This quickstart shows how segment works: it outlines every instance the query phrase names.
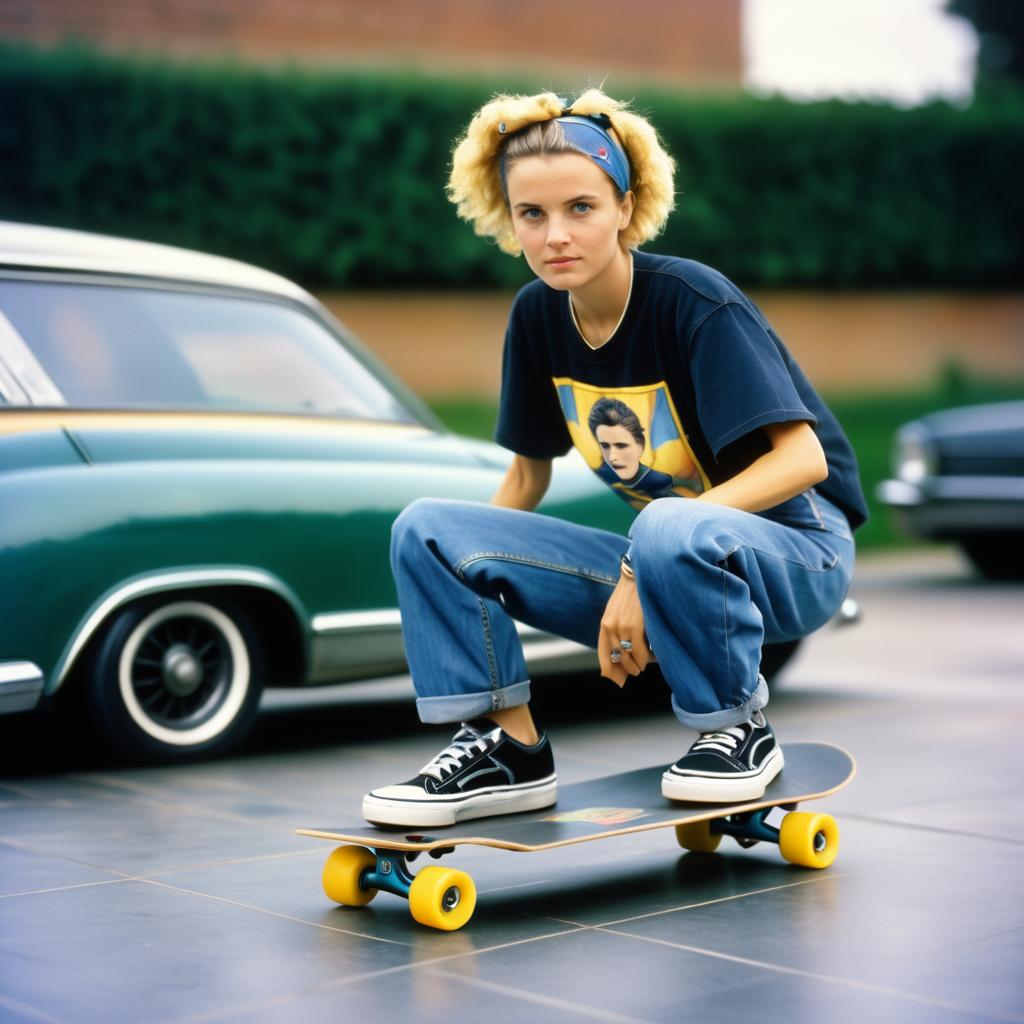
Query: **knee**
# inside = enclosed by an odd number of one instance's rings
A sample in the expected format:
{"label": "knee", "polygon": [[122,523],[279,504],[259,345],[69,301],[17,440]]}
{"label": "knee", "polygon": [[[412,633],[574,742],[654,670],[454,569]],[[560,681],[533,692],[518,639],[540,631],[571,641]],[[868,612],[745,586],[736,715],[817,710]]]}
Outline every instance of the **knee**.
{"label": "knee", "polygon": [[393,556],[400,552],[410,544],[420,546],[435,532],[440,518],[445,515],[445,500],[433,498],[418,498],[405,507],[393,522],[391,532],[391,550]]}
{"label": "knee", "polygon": [[724,557],[721,540],[723,520],[728,513],[723,507],[688,499],[663,498],[651,502],[640,511],[630,530],[631,547],[630,556],[634,562],[663,563],[667,560],[696,556],[704,558]]}

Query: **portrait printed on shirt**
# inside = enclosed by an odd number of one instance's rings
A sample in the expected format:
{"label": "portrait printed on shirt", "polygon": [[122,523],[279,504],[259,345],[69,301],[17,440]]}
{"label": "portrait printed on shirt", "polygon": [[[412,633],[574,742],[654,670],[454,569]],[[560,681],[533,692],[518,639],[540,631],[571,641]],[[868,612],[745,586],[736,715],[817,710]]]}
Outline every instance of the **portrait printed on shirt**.
{"label": "portrait printed on shirt", "polygon": [[633,507],[639,509],[656,498],[670,496],[693,497],[711,486],[689,445],[665,383],[622,388],[599,388],[567,378],[552,378],[573,443],[592,470]]}

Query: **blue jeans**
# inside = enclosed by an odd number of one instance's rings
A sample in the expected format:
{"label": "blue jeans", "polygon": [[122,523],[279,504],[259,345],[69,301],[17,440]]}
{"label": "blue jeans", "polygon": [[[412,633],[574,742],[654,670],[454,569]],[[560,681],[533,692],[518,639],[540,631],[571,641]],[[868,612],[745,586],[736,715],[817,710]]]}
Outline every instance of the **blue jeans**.
{"label": "blue jeans", "polygon": [[432,723],[457,722],[529,702],[530,683],[514,620],[596,648],[602,614],[618,579],[621,555],[629,550],[650,645],[672,692],[672,706],[681,723],[702,732],[743,722],[768,702],[767,689],[758,672],[762,644],[803,637],[833,617],[846,594],[853,570],[854,545],[848,522],[840,510],[812,489],[759,515],[691,499],[661,498],[641,510],[626,537],[539,514],[456,500],[421,499],[408,506],[393,524],[391,557],[401,611],[404,641],[422,721]]}

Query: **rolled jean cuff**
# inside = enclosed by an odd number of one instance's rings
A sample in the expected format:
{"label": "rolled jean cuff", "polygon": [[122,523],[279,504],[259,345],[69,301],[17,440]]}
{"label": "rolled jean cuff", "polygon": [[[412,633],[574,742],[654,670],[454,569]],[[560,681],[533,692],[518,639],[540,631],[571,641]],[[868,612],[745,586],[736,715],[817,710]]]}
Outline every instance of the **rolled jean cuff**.
{"label": "rolled jean cuff", "polygon": [[752,696],[740,706],[709,713],[688,713],[679,706],[674,695],[672,701],[672,708],[679,721],[684,725],[701,733],[713,731],[740,724],[751,718],[754,713],[767,705],[769,698],[767,683],[763,676],[759,675],[757,686]]}
{"label": "rolled jean cuff", "polygon": [[418,698],[416,704],[421,723],[430,724],[458,723],[485,715],[493,711],[524,705],[530,701],[530,681],[526,680],[503,688],[477,693]]}

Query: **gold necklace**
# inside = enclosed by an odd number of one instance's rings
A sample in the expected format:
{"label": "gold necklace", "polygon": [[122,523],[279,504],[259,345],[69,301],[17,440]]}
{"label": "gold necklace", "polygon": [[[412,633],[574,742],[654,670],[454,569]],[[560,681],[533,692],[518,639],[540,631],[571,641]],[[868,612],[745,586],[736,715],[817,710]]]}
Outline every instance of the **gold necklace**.
{"label": "gold necklace", "polygon": [[577,316],[572,299],[571,292],[568,296],[571,317],[574,325],[580,337],[590,350],[596,351],[605,345],[614,337],[621,325],[628,310],[633,288],[633,257],[629,252],[629,286],[625,303],[616,325],[604,341],[596,345],[592,344],[587,338],[582,329]]}

